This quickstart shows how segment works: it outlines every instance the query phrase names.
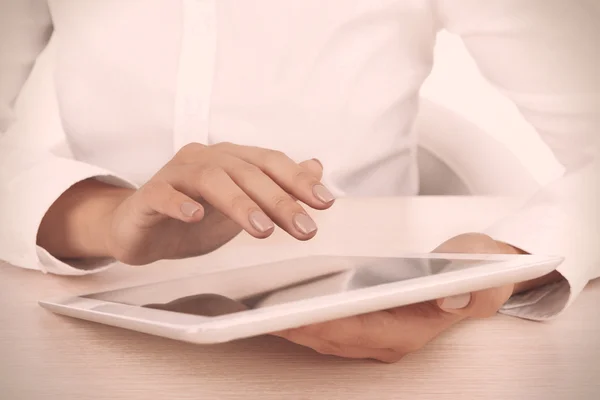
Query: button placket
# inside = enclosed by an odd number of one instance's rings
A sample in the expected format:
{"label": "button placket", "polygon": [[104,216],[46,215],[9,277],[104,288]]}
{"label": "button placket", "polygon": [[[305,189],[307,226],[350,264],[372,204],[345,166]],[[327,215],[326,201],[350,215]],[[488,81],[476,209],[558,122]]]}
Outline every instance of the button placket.
{"label": "button placket", "polygon": [[191,0],[183,0],[184,10],[183,29],[176,94],[174,134],[174,152],[189,142],[197,142],[206,143],[208,139],[208,122],[210,111],[210,103],[216,53],[216,4],[214,0],[195,1]]}

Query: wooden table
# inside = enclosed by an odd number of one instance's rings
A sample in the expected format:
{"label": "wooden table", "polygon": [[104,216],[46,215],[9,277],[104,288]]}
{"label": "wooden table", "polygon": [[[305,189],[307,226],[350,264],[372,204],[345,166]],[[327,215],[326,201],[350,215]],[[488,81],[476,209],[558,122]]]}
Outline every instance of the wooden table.
{"label": "wooden table", "polygon": [[315,214],[320,226],[319,236],[310,242],[300,244],[280,233],[262,242],[242,235],[221,249],[201,259],[159,263],[139,268],[117,267],[101,274],[85,277],[58,277],[0,265],[0,400],[175,399],[431,399],[579,399],[600,399],[600,282],[593,282],[569,310],[551,323],[535,323],[504,316],[462,323],[418,353],[409,356],[398,364],[387,365],[366,361],[351,361],[322,356],[277,338],[263,337],[221,345],[203,347],[140,334],[51,314],[37,306],[38,299],[119,287],[187,275],[220,268],[229,268],[302,254],[326,251],[335,254],[356,254],[391,255],[409,251],[428,251],[450,236],[466,231],[478,231],[519,205],[517,200],[486,198],[424,198],[368,200],[367,205],[358,200],[340,200],[332,210]]}

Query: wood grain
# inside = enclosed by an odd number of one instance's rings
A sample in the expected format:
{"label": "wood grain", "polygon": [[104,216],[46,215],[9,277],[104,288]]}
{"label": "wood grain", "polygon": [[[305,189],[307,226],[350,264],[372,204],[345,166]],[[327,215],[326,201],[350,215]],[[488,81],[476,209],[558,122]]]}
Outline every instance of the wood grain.
{"label": "wood grain", "polygon": [[503,316],[460,324],[421,351],[394,365],[384,365],[367,361],[351,361],[322,356],[276,338],[262,337],[216,346],[196,346],[54,315],[36,305],[39,299],[108,289],[196,274],[200,271],[229,268],[302,254],[325,252],[336,254],[394,255],[407,251],[429,251],[449,236],[466,231],[478,231],[519,205],[517,200],[484,198],[371,199],[367,207],[360,201],[340,201],[329,213],[315,213],[321,229],[315,241],[300,244],[280,234],[263,242],[242,235],[223,248],[201,259],[159,263],[139,268],[117,267],[101,274],[80,278],[52,276],[0,264],[0,400],[75,399],[397,399],[600,399],[600,282],[591,283],[574,305],[556,320],[546,323],[536,323]]}

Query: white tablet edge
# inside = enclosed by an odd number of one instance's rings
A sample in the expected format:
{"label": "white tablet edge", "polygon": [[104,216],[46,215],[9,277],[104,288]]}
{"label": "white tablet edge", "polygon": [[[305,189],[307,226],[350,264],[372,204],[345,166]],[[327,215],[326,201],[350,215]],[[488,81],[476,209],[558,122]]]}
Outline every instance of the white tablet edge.
{"label": "white tablet edge", "polygon": [[202,344],[219,343],[324,321],[431,300],[439,298],[537,278],[551,272],[562,262],[563,258],[555,256],[523,255],[506,260],[506,255],[474,254],[408,254],[397,258],[418,258],[480,260],[498,260],[498,264],[492,264],[417,278],[331,295],[216,317],[205,317],[140,307],[77,296],[64,299],[38,302],[41,306],[59,314],[173,339]]}

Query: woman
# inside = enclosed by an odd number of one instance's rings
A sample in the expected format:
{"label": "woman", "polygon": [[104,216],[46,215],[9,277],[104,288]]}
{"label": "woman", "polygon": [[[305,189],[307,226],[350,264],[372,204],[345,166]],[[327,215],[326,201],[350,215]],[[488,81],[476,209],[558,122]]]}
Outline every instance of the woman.
{"label": "woman", "polygon": [[[414,129],[419,87],[430,72],[435,35],[442,27],[461,36],[485,75],[511,99],[552,148],[569,173],[535,197],[526,208],[481,234],[462,235],[442,245],[444,251],[561,253],[569,258],[556,273],[535,281],[280,333],[292,341],[339,356],[394,361],[419,347],[462,318],[493,315],[512,295],[535,289],[533,297],[512,297],[511,314],[540,320],[560,313],[599,272],[599,258],[587,244],[597,243],[598,220],[592,220],[597,181],[599,114],[595,16],[583,0],[398,1],[343,0],[263,1],[58,1],[13,2],[3,8],[0,119],[6,137],[1,147],[1,219],[3,223],[0,258],[18,266],[60,274],[93,273],[116,260],[139,266],[160,259],[188,257],[208,253],[234,237],[241,229],[258,238],[268,237],[277,225],[299,240],[312,239],[318,228],[297,199],[311,208],[326,209],[340,196],[396,196],[417,194]],[[64,133],[72,154],[68,158],[14,139],[22,125],[10,119],[11,107],[36,58],[53,32],[57,43],[55,83]],[[409,334],[402,327],[409,323],[415,327]]]}

